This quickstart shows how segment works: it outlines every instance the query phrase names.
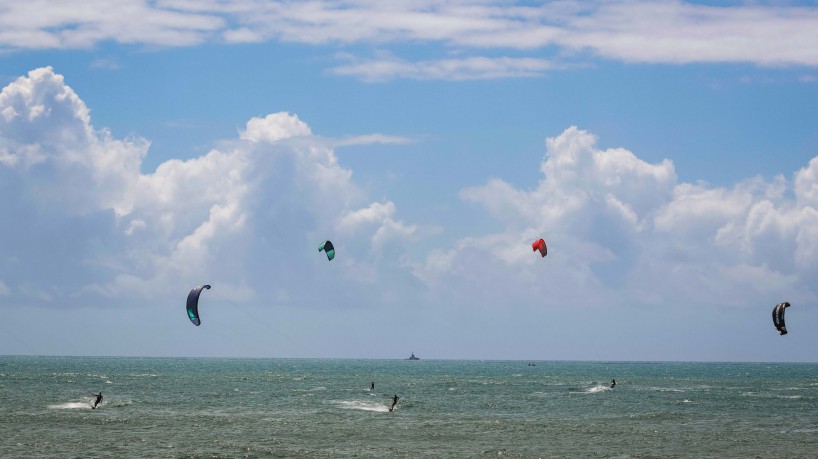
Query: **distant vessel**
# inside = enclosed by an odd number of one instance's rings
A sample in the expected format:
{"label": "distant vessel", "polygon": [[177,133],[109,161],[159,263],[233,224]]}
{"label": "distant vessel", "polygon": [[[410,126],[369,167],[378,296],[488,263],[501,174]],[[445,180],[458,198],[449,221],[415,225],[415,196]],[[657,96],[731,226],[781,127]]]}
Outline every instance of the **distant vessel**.
{"label": "distant vessel", "polygon": [[420,360],[420,358],[416,357],[413,352],[412,352],[410,356],[407,360]]}

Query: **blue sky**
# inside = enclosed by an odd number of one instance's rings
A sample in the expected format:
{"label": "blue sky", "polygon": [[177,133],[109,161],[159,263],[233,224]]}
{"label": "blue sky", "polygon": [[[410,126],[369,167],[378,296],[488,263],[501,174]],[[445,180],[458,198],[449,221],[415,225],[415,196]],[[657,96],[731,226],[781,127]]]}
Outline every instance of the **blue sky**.
{"label": "blue sky", "polygon": [[[579,2],[439,1],[379,2],[158,1],[0,2],[0,209],[5,216],[0,237],[0,354],[401,358],[413,351],[422,358],[516,359],[816,361],[818,314],[818,89],[818,8],[807,2]],[[214,287],[201,296],[202,327],[191,326],[183,310],[188,290],[204,282]],[[771,309],[780,301],[790,301],[787,337],[772,328]],[[339,255],[330,263],[316,249],[327,238],[335,243]],[[542,236],[550,247],[543,260],[529,246]]]}

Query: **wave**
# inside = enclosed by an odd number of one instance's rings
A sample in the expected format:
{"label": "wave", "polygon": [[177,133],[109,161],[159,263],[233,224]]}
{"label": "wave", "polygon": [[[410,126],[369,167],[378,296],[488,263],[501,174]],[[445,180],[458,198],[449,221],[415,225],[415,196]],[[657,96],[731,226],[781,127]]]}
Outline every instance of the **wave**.
{"label": "wave", "polygon": [[589,388],[583,389],[570,389],[568,394],[591,394],[600,393],[612,390],[609,386],[600,384]]}
{"label": "wave", "polygon": [[293,389],[293,391],[299,393],[304,397],[311,397],[315,396],[317,392],[326,391],[326,387],[321,386],[309,389]]}
{"label": "wave", "polygon": [[648,388],[652,391],[665,392],[675,392],[682,393],[686,391],[683,389],[675,388],[657,387],[653,386]]}
{"label": "wave", "polygon": [[762,398],[791,399],[800,399],[805,397],[799,394],[789,395],[784,395],[774,394],[763,392],[752,392],[748,391],[746,392],[742,392],[740,395],[744,397]]}
{"label": "wave", "polygon": [[584,392],[589,393],[597,393],[611,390],[610,386],[598,385],[593,387],[589,388]]}
{"label": "wave", "polygon": [[688,416],[686,414],[681,412],[665,411],[657,411],[655,412],[637,413],[629,415],[628,418],[634,420],[675,420],[684,419]]}
{"label": "wave", "polygon": [[88,402],[68,402],[64,403],[51,405],[47,405],[49,409],[92,409],[92,404]]}
{"label": "wave", "polygon": [[321,391],[325,391],[328,389],[324,386],[319,386],[309,389],[302,389],[299,391],[306,392],[312,392]]}
{"label": "wave", "polygon": [[338,408],[375,412],[389,412],[389,408],[385,404],[377,402],[365,401],[339,401],[334,403]]}
{"label": "wave", "polygon": [[[123,407],[131,405],[135,403],[135,401],[133,400],[115,400],[110,402],[110,406],[115,407]],[[102,402],[104,403],[99,406],[102,406],[108,404],[108,402]]]}

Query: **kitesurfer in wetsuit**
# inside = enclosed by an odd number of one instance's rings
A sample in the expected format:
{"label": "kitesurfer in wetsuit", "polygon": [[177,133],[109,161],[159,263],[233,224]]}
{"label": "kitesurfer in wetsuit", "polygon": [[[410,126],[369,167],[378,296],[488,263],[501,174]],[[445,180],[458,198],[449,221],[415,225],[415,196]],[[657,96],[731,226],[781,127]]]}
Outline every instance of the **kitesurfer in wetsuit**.
{"label": "kitesurfer in wetsuit", "polygon": [[395,407],[398,402],[399,398],[397,395],[394,395],[392,404],[389,410],[390,412],[394,410]]}
{"label": "kitesurfer in wetsuit", "polygon": [[92,409],[95,409],[99,403],[101,403],[103,396],[101,392],[99,394],[95,395],[95,400]]}
{"label": "kitesurfer in wetsuit", "polygon": [[612,383],[610,387],[610,388],[614,388],[616,384],[616,383],[615,379],[612,379]]}

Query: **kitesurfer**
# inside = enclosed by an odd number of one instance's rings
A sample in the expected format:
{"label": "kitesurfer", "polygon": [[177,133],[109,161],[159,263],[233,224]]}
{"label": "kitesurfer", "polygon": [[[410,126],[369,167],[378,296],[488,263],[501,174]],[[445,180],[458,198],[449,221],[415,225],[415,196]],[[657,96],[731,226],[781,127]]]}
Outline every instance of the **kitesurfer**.
{"label": "kitesurfer", "polygon": [[103,396],[101,392],[98,394],[94,395],[95,398],[93,407],[91,408],[94,409],[95,409],[99,403],[103,400]]}
{"label": "kitesurfer", "polygon": [[610,388],[614,388],[616,386],[616,382],[615,379],[612,379],[612,382]]}
{"label": "kitesurfer", "polygon": [[389,410],[391,413],[394,409],[397,403],[398,403],[399,397],[395,394],[393,398],[393,401],[391,406],[389,409]]}

